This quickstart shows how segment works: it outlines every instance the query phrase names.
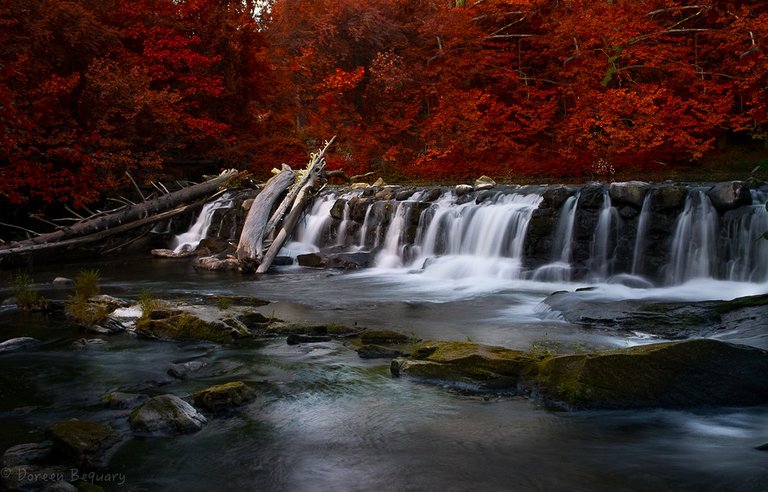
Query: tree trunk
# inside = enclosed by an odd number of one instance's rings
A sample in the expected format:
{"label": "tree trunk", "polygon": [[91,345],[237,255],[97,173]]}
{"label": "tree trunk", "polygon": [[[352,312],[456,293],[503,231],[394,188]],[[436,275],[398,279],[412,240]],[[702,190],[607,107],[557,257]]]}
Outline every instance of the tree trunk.
{"label": "tree trunk", "polygon": [[224,186],[230,179],[239,173],[235,170],[229,170],[210,180],[151,200],[125,207],[110,213],[94,215],[72,225],[50,233],[42,234],[26,240],[9,243],[0,247],[0,258],[12,255],[91,242],[137,227],[155,222],[186,211],[192,207],[182,207],[182,209],[171,210],[180,206],[214,193],[220,186]]}
{"label": "tree trunk", "polygon": [[263,254],[263,239],[267,235],[265,230],[270,212],[278,197],[294,182],[295,172],[285,165],[283,170],[268,181],[264,188],[255,198],[244,223],[236,253],[238,260],[251,260],[260,261]]}

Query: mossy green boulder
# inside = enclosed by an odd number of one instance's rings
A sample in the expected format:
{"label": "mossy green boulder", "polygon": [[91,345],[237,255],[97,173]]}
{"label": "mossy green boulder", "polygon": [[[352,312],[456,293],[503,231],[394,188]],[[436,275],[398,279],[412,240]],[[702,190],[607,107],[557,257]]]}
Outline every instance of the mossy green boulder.
{"label": "mossy green boulder", "polygon": [[530,391],[547,401],[575,409],[679,408],[715,405],[756,405],[768,402],[768,351],[709,339],[697,339],[685,341],[646,345],[611,351],[559,356],[537,356],[527,352],[467,342],[427,342],[419,346],[412,357],[393,359],[390,372],[445,382],[474,385],[480,389],[501,388]]}
{"label": "mossy green boulder", "polygon": [[241,405],[256,398],[256,393],[253,388],[239,381],[213,386],[195,393],[193,396],[194,404],[211,412],[215,412]]}
{"label": "mossy green boulder", "polygon": [[139,432],[175,434],[198,432],[208,420],[188,403],[175,395],[167,394],[151,398],[130,413],[129,422],[132,430]]}
{"label": "mossy green boulder", "polygon": [[600,408],[617,409],[647,407],[679,408],[683,407],[733,405],[753,405],[768,402],[768,352],[756,348],[707,339],[646,345],[602,353],[573,355],[548,358],[540,362],[534,384],[538,391],[550,398],[577,408]]}
{"label": "mossy green boulder", "polygon": [[391,364],[391,372],[396,375],[404,374],[434,380],[440,380],[477,385],[483,387],[515,387],[523,377],[535,369],[535,358],[527,352],[468,342],[455,342],[447,341],[439,342],[432,341],[419,344],[410,358],[395,358]]}
{"label": "mossy green boulder", "polygon": [[136,323],[136,333],[140,336],[164,340],[205,340],[220,343],[229,343],[239,336],[246,336],[250,333],[240,331],[234,327],[219,321],[206,320],[187,312],[171,313],[166,317],[149,315],[138,319]]}
{"label": "mossy green boulder", "polygon": [[66,463],[76,466],[89,467],[101,466],[105,464],[107,451],[119,441],[119,434],[108,425],[82,420],[67,420],[52,424],[47,430],[47,436],[53,443],[52,453]]}

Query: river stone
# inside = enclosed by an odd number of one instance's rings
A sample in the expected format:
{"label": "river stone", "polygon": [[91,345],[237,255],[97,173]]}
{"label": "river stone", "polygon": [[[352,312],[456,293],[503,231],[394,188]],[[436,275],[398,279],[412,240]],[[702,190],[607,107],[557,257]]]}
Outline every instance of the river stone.
{"label": "river stone", "polygon": [[455,186],[454,190],[455,194],[459,197],[467,194],[472,192],[474,190],[473,186],[466,184],[460,184]]}
{"label": "river stone", "polygon": [[120,440],[117,432],[108,425],[88,421],[72,420],[53,423],[47,430],[47,435],[53,443],[53,454],[57,456],[67,464],[71,464],[75,466],[92,467],[103,466],[107,460],[107,452]]}
{"label": "river stone", "polygon": [[331,209],[330,212],[331,217],[342,221],[344,217],[344,213],[346,209],[347,201],[343,199],[337,199]]}
{"label": "river stone", "polygon": [[41,342],[35,338],[29,337],[16,337],[18,338],[13,338],[0,343],[0,354],[19,350],[26,349],[39,345]]}
{"label": "river stone", "polygon": [[366,268],[371,265],[372,257],[370,252],[358,251],[360,252],[342,252],[322,251],[321,252],[302,254],[297,256],[298,265],[313,268],[331,268],[348,270]]}
{"label": "river stone", "polygon": [[53,445],[53,441],[45,441],[37,443],[32,443],[20,444],[7,449],[3,455],[2,462],[3,467],[9,467],[23,465],[39,464],[44,463],[49,459]]}
{"label": "river stone", "polygon": [[208,365],[207,361],[201,360],[187,361],[189,362],[171,364],[166,373],[177,379],[186,379],[189,374],[200,370]]}
{"label": "river stone", "polygon": [[167,394],[151,398],[132,412],[129,417],[130,426],[135,432],[188,433],[199,431],[208,420],[188,403],[175,395]]}
{"label": "river stone", "polygon": [[361,342],[364,344],[371,344],[404,343],[410,342],[411,338],[401,333],[389,330],[365,330],[361,336]]}
{"label": "river stone", "polygon": [[609,195],[613,203],[629,204],[639,209],[642,207],[646,194],[650,186],[648,183],[640,181],[628,181],[630,182],[611,183],[609,189]]}
{"label": "river stone", "polygon": [[229,255],[224,258],[219,258],[215,256],[206,256],[197,258],[193,266],[197,269],[213,271],[235,271],[239,270],[241,265],[238,259],[230,255]]}
{"label": "river stone", "polygon": [[768,402],[768,351],[709,339],[692,340],[646,345],[611,351],[559,356],[537,355],[521,351],[466,342],[426,342],[420,345],[412,357],[393,359],[390,369],[393,375],[410,375],[438,381],[484,388],[527,389],[547,401],[572,409],[681,408],[711,405],[756,405]]}
{"label": "river stone", "polygon": [[57,277],[53,279],[52,284],[53,286],[62,287],[73,287],[75,286],[75,282],[73,279],[64,277]]}
{"label": "river stone", "polygon": [[107,393],[101,396],[100,401],[106,406],[112,409],[131,409],[135,407],[148,399],[147,395],[121,392],[116,391],[114,392]]}
{"label": "river stone", "polygon": [[483,175],[475,180],[474,185],[474,189],[479,191],[484,190],[490,189],[496,186],[496,182],[491,178],[485,175]]}
{"label": "river stone", "polygon": [[164,340],[206,340],[219,343],[227,343],[233,341],[234,337],[246,336],[246,333],[241,333],[236,329],[220,321],[206,320],[186,311],[179,314],[173,314],[167,317],[159,319],[153,319],[149,317],[141,318],[136,322],[136,334],[143,337]]}
{"label": "river stone", "polygon": [[74,485],[70,483],[63,480],[58,481],[47,485],[41,492],[77,492],[78,488]]}
{"label": "river stone", "polygon": [[296,345],[304,343],[318,343],[331,341],[331,337],[327,335],[316,335],[294,334],[290,334],[287,336],[286,343],[289,345]]}
{"label": "river stone", "polygon": [[541,362],[535,382],[537,390],[548,398],[575,408],[627,409],[634,408],[677,408],[719,405],[737,406],[762,404],[768,401],[768,351],[709,339],[698,339],[639,346],[609,352],[552,357]]}
{"label": "river stone", "polygon": [[256,398],[256,393],[254,389],[240,381],[213,386],[197,392],[193,396],[194,403],[200,407],[212,412],[217,412],[232,407],[241,405]]}
{"label": "river stone", "polygon": [[367,344],[358,348],[356,351],[361,359],[392,359],[404,355],[401,351],[374,344]]}
{"label": "river stone", "polygon": [[713,186],[707,194],[713,206],[720,211],[724,211],[746,205],[750,205],[752,201],[749,185],[741,181],[731,181],[719,183]]}

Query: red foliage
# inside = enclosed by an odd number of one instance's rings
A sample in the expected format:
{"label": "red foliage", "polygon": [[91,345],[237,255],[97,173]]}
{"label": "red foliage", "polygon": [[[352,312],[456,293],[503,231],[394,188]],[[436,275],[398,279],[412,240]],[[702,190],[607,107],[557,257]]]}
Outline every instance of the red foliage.
{"label": "red foliage", "polygon": [[275,0],[262,12],[254,1],[186,0],[5,0],[0,7],[0,194],[13,204],[25,201],[89,203],[125,181],[125,170],[143,178],[162,171],[166,162],[206,159],[227,167],[249,167],[263,174],[282,161],[299,166],[327,137],[338,135],[329,163],[353,174],[373,170],[395,177],[467,179],[484,173],[501,178],[525,175],[578,176],[606,169],[638,169],[662,163],[669,166],[701,158],[718,138],[735,131],[768,141],[768,7],[765,2],[702,0],[694,4],[673,0],[488,0],[480,2],[433,0]]}

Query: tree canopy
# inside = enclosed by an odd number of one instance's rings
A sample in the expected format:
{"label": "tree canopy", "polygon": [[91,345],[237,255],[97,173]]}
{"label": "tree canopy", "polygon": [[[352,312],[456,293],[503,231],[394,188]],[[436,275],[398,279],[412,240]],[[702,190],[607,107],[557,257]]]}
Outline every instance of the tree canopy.
{"label": "tree canopy", "polygon": [[0,201],[87,204],[125,182],[127,171],[142,179],[201,163],[213,168],[249,168],[262,175],[281,162],[297,164],[326,137],[339,135],[329,163],[353,173],[373,171],[396,178],[458,179],[487,174],[503,179],[523,175],[577,177],[600,169],[637,170],[688,163],[704,156],[723,136],[736,135],[768,140],[768,4],[755,0],[559,0],[274,0],[270,2],[211,0],[6,0],[0,7]]}

